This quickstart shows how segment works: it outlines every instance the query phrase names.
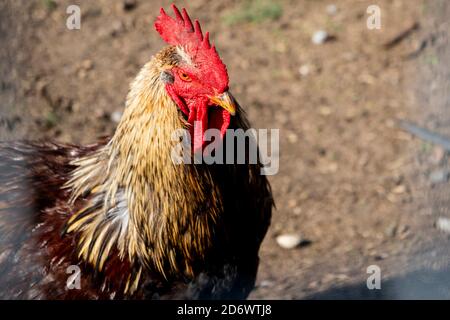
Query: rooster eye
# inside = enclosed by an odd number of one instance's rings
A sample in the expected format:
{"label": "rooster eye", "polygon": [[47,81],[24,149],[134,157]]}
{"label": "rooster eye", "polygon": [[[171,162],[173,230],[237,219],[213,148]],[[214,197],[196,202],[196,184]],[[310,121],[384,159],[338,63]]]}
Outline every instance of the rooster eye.
{"label": "rooster eye", "polygon": [[181,80],[188,82],[192,80],[191,79],[187,74],[183,72],[179,72],[179,76]]}

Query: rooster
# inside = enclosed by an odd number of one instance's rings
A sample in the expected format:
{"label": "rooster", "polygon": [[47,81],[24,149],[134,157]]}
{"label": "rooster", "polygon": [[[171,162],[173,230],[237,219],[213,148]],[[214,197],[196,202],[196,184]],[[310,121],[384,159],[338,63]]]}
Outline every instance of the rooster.
{"label": "rooster", "polygon": [[241,108],[228,91],[229,81],[227,71],[214,46],[210,44],[207,31],[204,35],[197,20],[193,24],[184,8],[181,12],[172,4],[175,17],[171,17],[162,8],[154,27],[167,45],[143,67],[131,85],[122,118],[114,134],[91,145],[81,146],[44,142],[26,142],[0,143],[0,298],[13,299],[222,299],[226,298],[245,299],[254,286],[259,260],[258,251],[270,223],[273,202],[269,182],[260,172],[262,164],[174,164],[171,152],[177,142],[172,135],[178,129],[187,129],[192,135],[193,155],[208,144],[203,135],[207,129],[218,128],[223,143],[228,138],[227,129],[249,129],[249,124]]}

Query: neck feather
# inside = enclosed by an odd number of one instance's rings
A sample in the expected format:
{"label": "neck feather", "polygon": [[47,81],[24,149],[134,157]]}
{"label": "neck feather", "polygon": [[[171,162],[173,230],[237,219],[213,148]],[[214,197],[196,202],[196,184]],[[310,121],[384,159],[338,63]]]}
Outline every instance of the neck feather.
{"label": "neck feather", "polygon": [[[172,135],[175,130],[186,127],[186,123],[182,117],[176,105],[169,97],[160,78],[161,68],[156,59],[152,59],[140,72],[132,84],[123,116],[114,135],[108,144],[93,154],[75,161],[76,168],[72,174],[72,178],[66,186],[73,190],[72,200],[74,204],[87,194],[87,200],[83,200],[82,208],[73,215],[68,222],[67,231],[79,234],[79,255],[101,270],[113,249],[117,248],[121,257],[156,270],[166,277],[175,272],[180,272],[190,276],[195,272],[193,262],[203,258],[211,243],[213,233],[212,229],[221,210],[219,192],[213,183],[208,169],[192,165],[174,164],[171,159],[171,151],[177,142],[172,140]],[[136,287],[139,280],[133,282]]]}

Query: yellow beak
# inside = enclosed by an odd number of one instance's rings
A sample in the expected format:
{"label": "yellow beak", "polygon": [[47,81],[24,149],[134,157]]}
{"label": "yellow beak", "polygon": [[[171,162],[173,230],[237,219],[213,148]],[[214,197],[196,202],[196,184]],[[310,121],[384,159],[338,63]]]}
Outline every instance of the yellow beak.
{"label": "yellow beak", "polygon": [[216,96],[211,96],[209,97],[212,104],[219,106],[223,108],[230,113],[230,115],[234,116],[236,112],[236,105],[233,97],[229,92],[225,92],[221,94]]}

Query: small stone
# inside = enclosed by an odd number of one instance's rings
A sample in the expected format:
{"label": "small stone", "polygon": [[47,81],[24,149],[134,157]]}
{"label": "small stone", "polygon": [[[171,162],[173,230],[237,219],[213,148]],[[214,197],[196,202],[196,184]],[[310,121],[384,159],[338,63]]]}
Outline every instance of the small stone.
{"label": "small stone", "polygon": [[335,15],[337,12],[337,6],[335,4],[331,4],[326,7],[326,12],[330,15]]}
{"label": "small stone", "polygon": [[326,106],[321,106],[319,109],[319,113],[323,116],[329,116],[332,112],[331,108]]}
{"label": "small stone", "polygon": [[450,233],[450,219],[445,217],[440,217],[436,222],[436,227],[437,229],[446,233]]}
{"label": "small stone", "polygon": [[327,163],[323,163],[319,168],[319,171],[324,174],[328,174],[337,172],[338,168],[339,168],[338,163],[334,162],[325,162]]}
{"label": "small stone", "polygon": [[81,111],[81,104],[77,102],[73,102],[72,105],[71,111],[76,113]]}
{"label": "small stone", "polygon": [[265,288],[273,286],[273,282],[268,280],[264,280],[260,282],[259,287],[264,288]]}
{"label": "small stone", "polygon": [[312,42],[317,45],[319,45],[325,43],[329,38],[329,36],[327,32],[323,30],[319,30],[314,33],[312,37]]}
{"label": "small stone", "polygon": [[284,234],[277,237],[276,240],[279,246],[285,249],[292,249],[298,246],[299,246],[302,241],[302,237],[300,235],[296,234]]}
{"label": "small stone", "polygon": [[294,144],[295,143],[298,141],[298,137],[296,133],[292,132],[289,132],[287,136],[287,137],[289,141],[289,142]]}
{"label": "small stone", "polygon": [[395,187],[392,191],[392,193],[397,194],[401,194],[405,192],[406,191],[406,187],[403,185],[399,185]]}
{"label": "small stone", "polygon": [[320,283],[319,281],[314,281],[308,284],[308,289],[315,289],[319,287]]}
{"label": "small stone", "polygon": [[309,75],[311,71],[311,69],[309,65],[302,65],[299,69],[299,74],[303,77],[305,77]]}
{"label": "small stone", "polygon": [[85,70],[91,70],[93,68],[93,64],[92,60],[86,59],[87,60],[83,60],[81,64],[81,68]]}
{"label": "small stone", "polygon": [[439,169],[439,170],[432,171],[429,176],[429,178],[431,182],[436,184],[439,183],[447,182],[449,178],[450,174],[448,170],[443,169]]}
{"label": "small stone", "polygon": [[297,234],[284,234],[277,236],[276,240],[279,246],[285,249],[293,249],[299,246],[302,246],[307,245],[311,243],[309,240],[303,239],[301,235]]}
{"label": "small stone", "polygon": [[87,76],[87,74],[85,70],[80,70],[78,73],[78,77],[81,79],[85,79]]}
{"label": "small stone", "polygon": [[111,121],[116,122],[114,123],[119,123],[122,117],[122,112],[120,111],[115,111],[111,113],[110,117]]}
{"label": "small stone", "polygon": [[297,200],[295,199],[289,199],[287,203],[289,208],[294,208],[297,204]]}

